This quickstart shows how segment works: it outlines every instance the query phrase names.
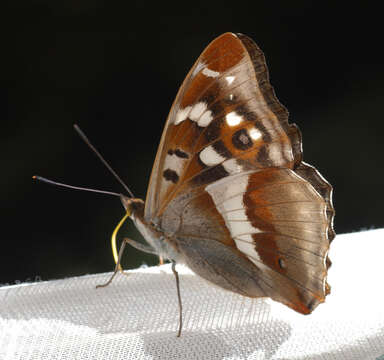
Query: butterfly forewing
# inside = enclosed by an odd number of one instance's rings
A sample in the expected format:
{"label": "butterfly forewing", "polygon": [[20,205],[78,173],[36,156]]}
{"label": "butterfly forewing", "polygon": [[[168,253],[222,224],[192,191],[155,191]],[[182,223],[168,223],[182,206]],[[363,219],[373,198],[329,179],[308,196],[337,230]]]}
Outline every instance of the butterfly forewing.
{"label": "butterfly forewing", "polygon": [[288,112],[279,102],[269,81],[264,55],[254,42],[245,36],[226,33],[215,40],[206,48],[190,71],[178,93],[168,118],[152,172],[145,209],[145,219],[161,229],[186,262],[197,274],[222,287],[250,297],[268,296],[302,313],[309,313],[324,299],[329,290],[325,279],[329,263],[327,256],[329,245],[334,236],[332,225],[334,212],[331,200],[331,187],[313,167],[302,162],[302,149],[300,132],[296,125],[288,123]]}
{"label": "butterfly forewing", "polygon": [[[227,33],[216,39],[206,48],[189,73],[178,94],[170,112],[159,148],[152,174],[146,202],[145,217],[149,219],[159,216],[172,198],[185,187],[186,182],[191,186],[209,183],[231,174],[255,168],[261,168],[273,166],[282,166],[291,167],[294,161],[294,156],[289,135],[285,129],[287,113],[284,107],[278,102],[268,81],[268,74],[263,54],[254,43],[244,36],[239,37],[231,33]],[[247,48],[241,38],[249,43]]]}

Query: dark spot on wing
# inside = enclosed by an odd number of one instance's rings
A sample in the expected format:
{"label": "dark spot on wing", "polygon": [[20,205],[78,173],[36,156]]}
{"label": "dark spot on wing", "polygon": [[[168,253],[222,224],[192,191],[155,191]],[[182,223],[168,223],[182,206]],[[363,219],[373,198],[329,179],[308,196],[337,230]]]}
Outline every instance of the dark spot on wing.
{"label": "dark spot on wing", "polygon": [[177,157],[186,159],[189,158],[189,155],[185,152],[179,149],[173,150],[174,149],[169,149],[167,153],[172,156],[172,155],[176,155]]}
{"label": "dark spot on wing", "polygon": [[232,142],[235,147],[236,148],[240,150],[246,150],[252,147],[253,146],[253,142],[248,133],[247,129],[240,129],[233,134],[232,138]]}
{"label": "dark spot on wing", "polygon": [[221,164],[216,166],[215,166],[203,171],[192,179],[193,183],[197,185],[200,185],[212,183],[220,179],[229,175],[229,174],[224,168]]}
{"label": "dark spot on wing", "polygon": [[223,118],[217,118],[211,122],[206,129],[204,135],[208,143],[213,141],[219,137],[221,133],[221,127],[223,122]]}
{"label": "dark spot on wing", "polygon": [[176,149],[174,152],[175,155],[180,158],[185,158],[185,159],[189,158],[188,154],[185,152],[179,149]]}
{"label": "dark spot on wing", "polygon": [[269,157],[267,149],[265,145],[261,147],[256,157],[256,161],[262,165],[263,166],[268,167],[273,165],[271,160]]}
{"label": "dark spot on wing", "polygon": [[204,96],[203,95],[199,101],[204,103],[207,104],[207,108],[209,109],[209,105],[213,103],[214,102],[216,98],[216,95],[215,90],[214,92],[212,88],[211,91],[207,92]]}
{"label": "dark spot on wing", "polygon": [[226,158],[227,159],[231,157],[232,157],[232,155],[230,151],[228,149],[223,142],[224,141],[219,140],[212,144],[213,149],[215,150],[217,154]]}
{"label": "dark spot on wing", "polygon": [[179,179],[179,177],[175,170],[167,169],[163,172],[163,175],[165,179],[174,183],[177,183]]}

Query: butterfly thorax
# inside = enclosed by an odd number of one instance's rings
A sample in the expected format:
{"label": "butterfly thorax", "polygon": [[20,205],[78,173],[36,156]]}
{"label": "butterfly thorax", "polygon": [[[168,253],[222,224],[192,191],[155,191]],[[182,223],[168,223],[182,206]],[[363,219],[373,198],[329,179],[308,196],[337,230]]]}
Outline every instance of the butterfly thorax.
{"label": "butterfly thorax", "polygon": [[180,261],[180,255],[173,246],[172,243],[158,226],[145,220],[144,215],[144,209],[145,207],[143,199],[133,198],[129,198],[122,195],[121,198],[122,203],[127,212],[139,231],[146,241],[157,254],[165,259],[174,260],[178,262]]}

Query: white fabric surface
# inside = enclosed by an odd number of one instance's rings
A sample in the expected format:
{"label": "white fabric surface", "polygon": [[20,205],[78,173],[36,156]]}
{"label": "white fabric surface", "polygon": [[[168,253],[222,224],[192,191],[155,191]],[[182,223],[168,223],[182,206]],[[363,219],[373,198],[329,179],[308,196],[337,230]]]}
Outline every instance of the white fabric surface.
{"label": "white fabric surface", "polygon": [[333,264],[329,272],[329,282],[333,288],[325,304],[321,304],[311,315],[301,315],[280,304],[267,299],[250,299],[216,288],[193,274],[186,267],[178,266],[184,310],[184,325],[181,338],[177,338],[178,312],[175,281],[169,265],[132,271],[129,277],[119,275],[109,287],[95,290],[95,285],[106,281],[111,274],[102,274],[45,282],[24,284],[0,288],[0,360],[31,359],[125,359],[279,359],[384,360],[384,283],[383,279],[384,229],[337,236],[332,244],[330,256]]}

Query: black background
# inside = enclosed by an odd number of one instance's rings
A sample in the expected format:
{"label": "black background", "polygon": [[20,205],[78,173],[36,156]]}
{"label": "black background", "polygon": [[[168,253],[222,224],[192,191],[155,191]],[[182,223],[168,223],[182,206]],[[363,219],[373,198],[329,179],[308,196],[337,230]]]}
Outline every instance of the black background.
{"label": "black background", "polygon": [[[0,107],[1,207],[0,283],[34,280],[37,276],[45,280],[112,270],[113,263],[109,242],[110,234],[125,212],[117,198],[56,188],[32,181],[32,175],[37,174],[62,182],[120,192],[124,191],[74,132],[72,125],[77,122],[138,197],[145,198],[147,183],[164,123],[174,97],[185,75],[205,46],[217,36],[226,31],[241,32],[253,38],[264,51],[278,98],[290,110],[290,121],[298,124],[303,132],[304,159],[317,167],[334,186],[335,226],[338,233],[383,226],[383,102],[382,11],[371,6],[337,2],[337,7],[323,2],[299,1],[207,2],[204,6],[196,2],[174,3],[79,1],[10,1],[3,15],[7,29],[2,32],[0,69],[1,81]],[[154,264],[157,259],[128,248],[123,262],[128,269],[145,263]],[[132,224],[128,221],[121,234],[138,236]]]}

